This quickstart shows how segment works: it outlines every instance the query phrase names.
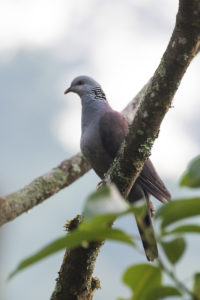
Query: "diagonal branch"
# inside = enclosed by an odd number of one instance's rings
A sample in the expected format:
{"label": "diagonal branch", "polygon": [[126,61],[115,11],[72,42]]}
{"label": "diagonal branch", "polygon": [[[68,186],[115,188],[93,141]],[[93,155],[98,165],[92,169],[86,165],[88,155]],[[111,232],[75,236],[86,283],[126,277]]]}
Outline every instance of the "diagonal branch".
{"label": "diagonal branch", "polygon": [[108,173],[110,178],[118,187],[121,193],[126,197],[135,181],[141,171],[145,161],[149,156],[153,144],[158,135],[161,123],[164,117],[171,105],[173,97],[180,84],[182,78],[190,63],[197,52],[200,44],[200,0],[194,0],[190,1],[184,0],[179,0],[179,9],[176,20],[176,24],[171,38],[167,48],[158,67],[153,76],[150,83],[147,88],[144,98],[136,115],[123,144],[114,163]]}

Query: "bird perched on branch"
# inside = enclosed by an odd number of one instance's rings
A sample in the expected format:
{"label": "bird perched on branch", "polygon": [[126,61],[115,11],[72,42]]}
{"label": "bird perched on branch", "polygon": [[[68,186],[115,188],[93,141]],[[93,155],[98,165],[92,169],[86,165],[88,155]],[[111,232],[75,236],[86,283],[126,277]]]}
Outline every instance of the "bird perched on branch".
{"label": "bird perched on branch", "polygon": [[[101,87],[95,80],[87,76],[79,76],[72,81],[71,85],[64,93],[74,92],[80,96],[82,105],[82,120],[81,125],[82,129],[81,142],[81,151],[99,177],[103,179],[104,175],[108,170],[112,163],[128,131],[129,124],[122,114],[116,111],[111,108]],[[136,217],[136,221],[142,241],[146,256],[149,261],[153,261],[158,256],[158,252],[151,217],[150,201],[149,198],[152,195],[162,202],[170,199],[171,195],[157,173],[149,158],[145,163],[143,168],[140,174],[130,192],[128,198],[129,202],[134,203],[142,199],[146,199],[146,214],[142,217]]]}

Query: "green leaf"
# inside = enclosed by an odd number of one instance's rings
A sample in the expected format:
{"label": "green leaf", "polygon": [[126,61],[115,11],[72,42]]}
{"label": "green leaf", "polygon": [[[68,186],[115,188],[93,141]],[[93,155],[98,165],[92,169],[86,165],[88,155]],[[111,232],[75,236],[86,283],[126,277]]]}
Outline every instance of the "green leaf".
{"label": "green leaf", "polygon": [[200,156],[198,156],[192,160],[188,166],[187,170],[185,172],[182,177],[180,181],[180,185],[182,186],[186,186],[194,188],[196,188],[200,187]]}
{"label": "green leaf", "polygon": [[103,240],[107,239],[122,242],[132,246],[136,246],[135,245],[131,237],[131,236],[120,230],[107,227],[100,228],[94,228],[93,230],[85,231],[77,229],[73,231],[66,236],[57,239],[49,244],[33,255],[22,261],[13,272],[9,275],[9,279],[16,275],[20,271],[41,260],[63,249],[68,248],[72,248],[83,245],[87,247],[87,242],[92,241],[96,241]]}
{"label": "green leaf", "polygon": [[175,287],[169,286],[158,286],[160,287],[156,287],[149,291],[148,296],[147,294],[146,300],[156,300],[163,299],[163,298],[175,296],[176,297],[181,296],[181,294]]}
{"label": "green leaf", "polygon": [[126,270],[123,276],[123,282],[130,287],[134,294],[133,295],[132,300],[144,300],[148,292],[154,287],[160,286],[161,285],[162,277],[161,271],[159,267],[148,264],[139,264],[131,267]]}
{"label": "green leaf", "polygon": [[155,218],[160,218],[161,220],[161,224],[162,228],[163,228],[177,221],[187,218],[195,216],[200,215],[200,198],[190,198],[192,199],[187,199],[173,200],[170,202],[165,204],[164,206],[160,207],[155,215]]}
{"label": "green leaf", "polygon": [[[139,202],[139,205],[133,205],[129,203],[123,198],[114,184],[109,185],[105,185],[101,187],[96,191],[89,196],[86,202],[84,209],[84,219],[89,220],[93,219],[94,223],[102,221],[101,218],[101,214],[103,219],[109,222],[114,221],[118,217],[128,214],[142,215],[145,213],[144,202],[142,201]],[[95,221],[94,217],[98,217]]]}
{"label": "green leaf", "polygon": [[90,219],[88,220],[84,220],[79,226],[80,229],[85,230],[90,230],[90,228],[95,229],[93,228],[106,227],[109,225],[107,224],[112,224],[112,222],[114,222],[116,218],[122,217],[129,214],[133,215],[134,213],[134,216],[136,211],[137,216],[141,216],[145,214],[144,213],[145,206],[140,207],[136,207],[131,205],[130,208],[120,213],[105,214],[101,215],[96,215]]}
{"label": "green leaf", "polygon": [[89,196],[86,202],[84,209],[84,218],[88,220],[95,216],[95,215],[116,214],[121,213],[125,211],[129,208],[129,206],[128,202],[124,199],[123,198],[114,184],[110,185],[104,185],[102,186],[96,191]]}
{"label": "green leaf", "polygon": [[178,238],[177,238],[168,242],[162,242],[160,243],[169,261],[173,264],[177,263],[179,259],[180,259],[184,252],[186,248],[186,243],[184,239],[180,237]]}
{"label": "green leaf", "polygon": [[195,233],[200,233],[200,225],[190,224],[186,225],[179,226],[170,231],[168,231],[164,232],[164,235],[178,234],[181,233],[179,234]]}
{"label": "green leaf", "polygon": [[99,226],[106,226],[113,223],[115,219],[124,216],[128,214],[133,214],[139,216],[143,216],[145,213],[145,205],[144,201],[140,201],[139,205],[132,205],[122,198],[120,194],[114,184],[113,184],[108,186],[108,185],[100,187],[97,191],[91,194],[88,198],[85,205],[84,212],[84,221],[79,226],[80,229],[85,230],[89,230],[89,228],[99,228]]}
{"label": "green leaf", "polygon": [[52,242],[33,255],[22,261],[15,270],[11,273],[10,278],[20,271],[54,253],[66,248],[74,248],[82,245],[87,246],[87,243],[91,241],[96,241],[108,239],[110,240],[119,241],[135,247],[135,244],[131,236],[124,232],[118,229],[114,229],[109,226],[116,218],[129,214],[133,214],[142,215],[144,212],[144,206],[141,200],[142,205],[136,206],[131,205],[122,198],[114,185],[110,186],[104,186],[90,196],[86,204],[84,213],[87,217],[87,219],[81,222],[76,230],[74,230],[67,235]]}
{"label": "green leaf", "polygon": [[195,294],[196,295],[198,296],[198,299],[200,299],[200,273],[196,273],[194,276],[193,291]]}

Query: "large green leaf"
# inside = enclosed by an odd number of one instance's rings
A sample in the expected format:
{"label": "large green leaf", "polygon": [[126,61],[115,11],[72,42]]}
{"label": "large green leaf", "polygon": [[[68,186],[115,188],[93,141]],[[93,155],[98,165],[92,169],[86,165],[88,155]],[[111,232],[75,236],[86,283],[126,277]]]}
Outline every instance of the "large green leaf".
{"label": "large green leaf", "polygon": [[94,193],[89,196],[86,202],[84,209],[84,221],[78,227],[83,230],[87,230],[101,227],[110,224],[117,218],[122,217],[129,214],[133,215],[142,216],[145,214],[145,202],[140,200],[138,205],[133,205],[124,200],[119,193],[116,187],[113,184],[109,186],[103,186]]}
{"label": "large green leaf", "polygon": [[86,219],[90,219],[97,215],[114,214],[121,213],[125,211],[129,208],[129,206],[128,202],[124,200],[118,190],[114,184],[110,185],[104,185],[102,186],[96,191],[89,196],[86,202],[84,209],[84,218]]}
{"label": "large green leaf", "polygon": [[160,218],[161,220],[161,224],[162,228],[163,228],[177,221],[187,218],[195,216],[200,215],[200,198],[190,198],[192,199],[187,199],[173,200],[159,208],[156,214],[155,213],[155,218]]}
{"label": "large green leaf", "polygon": [[[100,219],[102,214],[104,219],[108,218],[108,222],[113,220],[118,217],[125,215],[129,213],[141,216],[145,213],[144,201],[140,201],[136,206],[131,204],[123,198],[114,184],[110,185],[105,185],[101,187],[96,191],[89,196],[86,202],[84,209],[84,219],[89,220],[93,219],[94,222],[96,222]],[[93,218],[97,216],[96,220]],[[110,220],[109,219],[110,216]]]}
{"label": "large green leaf", "polygon": [[20,271],[41,260],[63,249],[68,248],[72,248],[83,245],[87,247],[87,242],[92,241],[104,240],[107,239],[122,242],[132,246],[136,246],[130,236],[121,230],[105,227],[98,228],[100,229],[95,228],[88,231],[79,230],[75,230],[66,236],[57,239],[46,246],[34,254],[22,261],[17,267],[10,275],[9,278],[13,277],[15,275]]}
{"label": "large green leaf", "polygon": [[66,236],[60,238],[50,243],[50,244],[43,248],[35,254],[29,257],[20,263],[14,272],[9,276],[11,277],[23,269],[43,259],[48,256],[53,254],[65,248],[73,248],[82,245],[87,245],[87,242],[103,240],[108,239],[123,242],[132,246],[136,246],[131,236],[118,229],[112,229],[109,225],[117,218],[129,214],[133,214],[142,215],[144,212],[144,206],[142,200],[140,206],[135,206],[131,205],[123,199],[114,185],[109,186],[103,186],[94,193],[89,196],[85,206],[84,212],[85,220],[80,223],[77,229],[72,231]]}
{"label": "large green leaf", "polygon": [[180,259],[184,252],[186,248],[186,243],[184,239],[180,237],[175,239],[174,239],[168,242],[162,242],[160,243],[169,261],[173,264],[177,263],[179,259]]}
{"label": "large green leaf", "polygon": [[176,297],[180,297],[181,295],[181,294],[175,287],[169,286],[158,286],[160,287],[156,287],[149,291],[149,292],[146,297],[146,300],[158,300],[174,296]]}
{"label": "large green leaf", "polygon": [[199,188],[200,186],[200,156],[198,156],[192,160],[189,165],[187,169],[183,175],[180,181],[180,185],[182,186],[186,186],[194,188]]}
{"label": "large green leaf", "polygon": [[142,300],[146,299],[146,296],[150,290],[154,287],[157,287],[161,285],[162,277],[161,271],[159,267],[148,264],[139,264],[131,267],[126,270],[123,276],[123,280],[126,285],[128,285],[133,292],[134,293],[131,299],[134,300]]}
{"label": "large green leaf", "polygon": [[164,235],[179,234],[196,233],[200,233],[200,225],[190,224],[185,225],[179,226],[170,231],[166,231],[165,230]]}

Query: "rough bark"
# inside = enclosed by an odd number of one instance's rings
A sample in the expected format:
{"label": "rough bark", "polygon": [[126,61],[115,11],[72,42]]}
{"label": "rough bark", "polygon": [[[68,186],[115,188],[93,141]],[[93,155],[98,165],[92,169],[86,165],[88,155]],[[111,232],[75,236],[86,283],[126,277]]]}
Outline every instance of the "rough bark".
{"label": "rough bark", "polygon": [[[104,242],[91,242],[86,248],[80,247],[73,249],[66,250],[61,267],[54,291],[51,297],[51,300],[89,300],[93,298],[94,291],[100,287],[100,283],[98,279],[92,277],[92,275],[96,259],[99,252],[100,248]],[[81,220],[81,218],[78,214],[68,225],[68,230],[71,231],[77,227]]]}

